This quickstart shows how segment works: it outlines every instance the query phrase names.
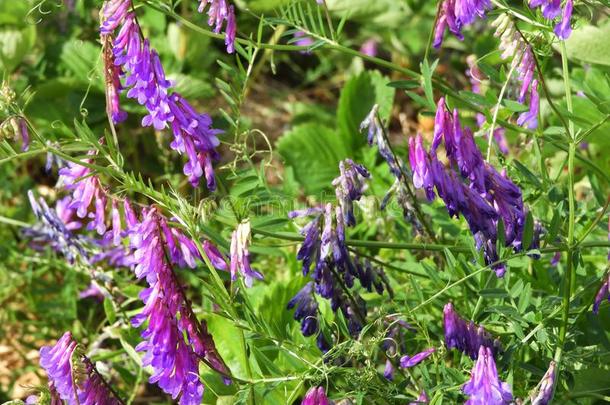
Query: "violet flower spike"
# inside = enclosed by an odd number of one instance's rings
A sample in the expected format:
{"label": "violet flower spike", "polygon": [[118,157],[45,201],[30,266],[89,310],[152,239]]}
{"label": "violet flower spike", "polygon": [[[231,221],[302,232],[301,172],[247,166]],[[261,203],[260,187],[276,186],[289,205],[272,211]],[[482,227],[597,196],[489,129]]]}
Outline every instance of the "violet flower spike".
{"label": "violet flower spike", "polygon": [[487,347],[481,346],[478,351],[478,358],[472,371],[471,378],[463,387],[463,392],[469,397],[464,405],[509,405],[513,398],[510,386],[506,383],[500,380],[498,374],[492,351]]}
{"label": "violet flower spike", "polygon": [[386,361],[383,374],[386,379],[390,381],[393,381],[394,377],[394,368],[392,363],[389,357]]}
{"label": "violet flower spike", "polygon": [[77,389],[74,383],[72,372],[72,358],[77,346],[77,342],[73,340],[70,332],[66,332],[52,347],[44,346],[40,349],[40,365],[44,368],[47,373],[49,380],[62,400],[67,401],[69,405],[76,404]]}

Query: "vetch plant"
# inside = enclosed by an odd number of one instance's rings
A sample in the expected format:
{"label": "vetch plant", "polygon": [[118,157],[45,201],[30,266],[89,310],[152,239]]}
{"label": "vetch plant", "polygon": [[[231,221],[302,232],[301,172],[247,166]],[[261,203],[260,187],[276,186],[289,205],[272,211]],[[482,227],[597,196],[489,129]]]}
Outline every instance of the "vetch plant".
{"label": "vetch plant", "polygon": [[388,404],[596,404],[610,401],[607,343],[610,331],[610,212],[610,165],[607,136],[610,126],[610,58],[602,40],[609,31],[606,1],[458,0],[391,2],[182,0],[123,0],[60,2],[26,0],[0,6],[0,64],[4,72],[0,95],[0,291],[3,365],[0,369],[0,402],[39,404]]}

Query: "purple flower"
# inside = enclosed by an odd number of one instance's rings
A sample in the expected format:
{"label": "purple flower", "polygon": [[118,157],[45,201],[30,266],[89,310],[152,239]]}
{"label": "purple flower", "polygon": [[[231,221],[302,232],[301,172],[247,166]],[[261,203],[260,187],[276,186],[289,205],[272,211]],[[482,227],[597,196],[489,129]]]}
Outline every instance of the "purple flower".
{"label": "purple flower", "polygon": [[40,349],[40,364],[46,371],[50,381],[62,400],[67,401],[70,405],[76,403],[75,398],[77,394],[77,389],[74,383],[72,373],[72,358],[77,346],[77,342],[73,340],[70,332],[66,332],[52,347],[44,346]]}
{"label": "purple flower", "polygon": [[104,295],[103,293],[97,285],[93,283],[91,283],[87,288],[79,293],[79,298],[83,299],[86,298],[93,298],[99,301],[103,301],[104,299]]}
{"label": "purple flower", "polygon": [[64,255],[69,263],[73,263],[79,257],[86,262],[88,261],[88,256],[86,248],[87,242],[85,238],[75,234],[71,231],[78,228],[79,223],[70,221],[71,214],[71,210],[65,206],[67,200],[63,199],[58,202],[59,213],[55,210],[50,208],[41,196],[37,201],[31,189],[28,193],[28,197],[34,214],[38,218],[38,223],[28,228],[24,228],[23,232],[26,237],[30,238],[35,248],[42,248],[49,245],[56,251]]}
{"label": "purple flower", "polygon": [[301,405],[329,405],[330,403],[323,388],[324,387],[312,387],[306,394],[301,403]]}
{"label": "purple flower", "polygon": [[[212,337],[207,331],[206,324],[196,319],[167,258],[175,265],[189,262],[189,249],[178,233],[171,232],[165,219],[153,209],[143,211],[142,220],[132,225],[128,231],[132,253],[135,263],[134,270],[138,278],[145,278],[150,286],[139,294],[145,305],[141,313],[132,318],[132,324],[137,327],[148,321],[146,328],[141,335],[144,340],[135,348],[139,351],[144,351],[143,364],[152,367],[153,371],[150,382],[156,384],[175,399],[180,396],[180,405],[200,404],[203,393],[203,386],[199,380],[198,373],[199,358],[206,358],[213,368],[225,376],[229,375],[228,369],[216,351]],[[186,331],[188,342],[183,338]]]}
{"label": "purple flower", "polygon": [[[70,332],[66,332],[53,347],[43,346],[40,350],[40,364],[47,372],[49,379],[49,387],[52,394],[52,404],[55,392],[59,398],[71,405],[117,405],[121,403],[109,389],[107,384],[99,374],[89,359],[85,356],[77,353],[77,342],[73,340]],[[80,364],[83,368],[77,379],[76,373]],[[77,386],[74,381],[78,381]]]}
{"label": "purple flower", "polygon": [[471,321],[469,322],[462,319],[455,311],[452,303],[447,303],[444,308],[444,325],[445,343],[448,349],[455,348],[470,356],[472,359],[476,359],[479,352],[479,347],[483,346],[489,348],[494,355],[502,349],[499,340],[495,339],[481,326],[476,325]]}
{"label": "purple flower", "polygon": [[545,405],[549,404],[553,396],[553,390],[555,382],[556,376],[556,361],[551,361],[548,369],[544,375],[537,388],[536,391],[531,394],[530,398],[532,405]]}
{"label": "purple flower", "polygon": [[[131,0],[112,0],[105,3],[103,10],[104,17],[100,30],[103,36],[111,36],[118,31],[112,45],[112,54],[104,58],[109,61],[114,58],[114,68],[107,66],[107,87],[108,108],[113,118],[123,118],[118,108],[117,94],[120,87],[119,74],[124,74],[124,90],[127,90],[127,97],[134,99],[146,108],[148,113],[142,120],[142,126],[151,126],[160,131],[169,127],[173,134],[173,140],[170,145],[172,149],[187,156],[188,160],[183,169],[193,187],[198,187],[201,177],[205,176],[208,189],[214,191],[216,186],[212,161],[219,157],[215,149],[219,144],[217,136],[221,131],[212,128],[212,119],[206,114],[200,114],[179,94],[173,91],[173,83],[167,79],[158,55],[147,39],[142,40],[140,30],[134,13],[130,10]],[[227,18],[227,41],[232,50],[235,25],[232,6],[228,7],[225,0],[209,0],[212,4],[209,10],[210,22],[216,25],[216,29],[220,29],[223,21]],[[200,4],[200,10],[205,6],[205,0]]]}
{"label": "purple flower", "polygon": [[394,377],[394,368],[392,363],[389,357],[386,361],[383,374],[386,379],[390,381],[393,381]]}
{"label": "purple flower", "polygon": [[429,168],[429,158],[427,153],[423,146],[422,136],[419,134],[414,138],[409,138],[409,159],[413,175],[413,183],[416,188],[423,188],[425,189],[428,200],[432,201],[435,196],[433,189],[434,187],[434,183],[431,172]]}
{"label": "purple flower", "polygon": [[543,16],[547,19],[553,19],[557,17],[561,11],[561,0],[529,0],[529,8],[534,8],[541,7],[542,12]]}
{"label": "purple flower", "polygon": [[423,351],[412,356],[406,355],[401,357],[400,362],[400,368],[409,368],[413,367],[417,365],[430,356],[435,352],[436,348],[430,348]]}
{"label": "purple flower", "polygon": [[225,43],[228,53],[233,53],[236,33],[236,24],[235,19],[234,6],[229,4],[227,0],[200,0],[200,4],[198,10],[202,14],[209,3],[210,6],[207,13],[208,15],[208,24],[210,27],[214,27],[214,32],[219,34],[222,29],[223,25],[225,25]]}
{"label": "purple flower", "polygon": [[205,240],[203,243],[203,249],[206,255],[214,267],[219,270],[227,270],[228,266],[225,258],[215,245],[209,241]]}
{"label": "purple flower", "polygon": [[[444,201],[450,216],[464,216],[476,241],[477,248],[483,250],[486,263],[491,265],[500,278],[505,272],[504,265],[496,263],[498,259],[496,248],[498,219],[502,217],[506,232],[506,246],[511,246],[517,251],[521,249],[521,239],[524,225],[525,213],[520,189],[504,174],[499,174],[490,164],[486,163],[477,147],[470,129],[461,127],[456,109],[450,114],[441,98],[438,105],[435,121],[434,137],[428,156],[424,151],[420,140],[410,141],[410,158],[414,174],[414,186],[425,187],[429,199],[434,198],[433,185],[440,198]],[[437,158],[437,148],[443,143],[450,167],[446,168]]]}
{"label": "purple flower", "polygon": [[313,294],[313,282],[308,282],[289,302],[286,309],[291,309],[297,306],[293,316],[295,320],[301,321],[301,331],[304,336],[310,336],[318,331],[318,305]]}
{"label": "purple flower", "polygon": [[378,50],[378,42],[375,38],[370,38],[361,45],[360,50],[361,53],[368,56],[373,57],[377,56]]}
{"label": "purple flower", "polygon": [[[311,47],[315,42],[311,37],[306,35],[304,32],[300,31],[295,31],[293,35],[293,37],[292,41],[295,45],[303,47]],[[301,53],[306,54],[310,54],[311,50],[309,49],[305,51],[301,51]]]}
{"label": "purple flower", "polygon": [[572,32],[571,25],[571,20],[573,9],[573,0],[567,0],[564,7],[562,15],[562,19],[560,23],[555,26],[554,31],[558,38],[562,40],[568,39]]}
{"label": "purple flower", "polygon": [[490,8],[491,4],[490,0],[443,0],[440,6],[434,30],[434,35],[433,46],[438,49],[441,45],[443,40],[445,29],[447,29],[460,40],[464,40],[461,31],[462,27],[473,23],[477,17],[484,18],[486,10]]}
{"label": "purple flower", "polygon": [[530,129],[533,129],[537,128],[538,124],[539,104],[538,81],[534,80],[531,86],[530,91],[530,99],[529,104],[531,110],[521,113],[517,121],[518,125],[520,125]]}
{"label": "purple flower", "polygon": [[247,287],[251,287],[253,283],[253,278],[263,279],[263,275],[259,272],[253,269],[250,264],[250,257],[249,248],[251,236],[251,232],[250,223],[247,221],[238,224],[237,228],[232,234],[230,253],[230,264],[231,278],[233,281],[237,280],[238,271],[244,278],[244,282]]}
{"label": "purple flower", "polygon": [[127,113],[120,108],[120,99],[119,95],[122,88],[120,80],[120,76],[123,74],[121,67],[115,64],[115,58],[112,49],[112,37],[108,34],[101,34],[101,39],[103,46],[104,70],[106,87],[105,85],[107,113],[109,117],[111,117],[113,123],[117,124],[127,119]]}
{"label": "purple flower", "polygon": [[598,314],[600,306],[605,297],[610,303],[610,273],[607,273],[595,297],[593,307],[593,313]]}
{"label": "purple flower", "polygon": [[478,358],[471,374],[471,379],[467,382],[463,388],[463,392],[470,397],[464,405],[509,405],[513,400],[511,389],[509,385],[499,379],[492,351],[487,347],[481,346],[478,351]]}
{"label": "purple flower", "polygon": [[417,405],[426,404],[429,402],[429,398],[424,390],[422,390],[419,395],[416,401],[414,402],[409,403],[409,405]]}
{"label": "purple flower", "polygon": [[335,186],[335,193],[343,218],[344,223],[348,226],[355,226],[355,219],[353,211],[353,201],[359,200],[364,192],[365,186],[364,180],[370,177],[370,173],[361,165],[354,162],[349,158],[339,163],[340,172],[340,176],[333,180],[332,185]]}

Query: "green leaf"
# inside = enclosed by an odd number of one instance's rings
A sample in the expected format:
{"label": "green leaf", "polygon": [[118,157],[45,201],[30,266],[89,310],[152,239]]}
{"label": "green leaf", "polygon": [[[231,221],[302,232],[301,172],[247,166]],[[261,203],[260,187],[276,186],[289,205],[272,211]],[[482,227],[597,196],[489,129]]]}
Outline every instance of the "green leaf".
{"label": "green leaf", "polygon": [[21,62],[30,51],[34,45],[36,36],[36,30],[34,25],[21,28],[13,28],[9,27],[0,29],[0,69],[11,73]]}
{"label": "green leaf", "polygon": [[531,244],[533,239],[534,229],[534,222],[533,217],[530,210],[528,211],[525,222],[522,240],[522,245],[524,250],[528,250]]}
{"label": "green leaf", "polygon": [[106,316],[108,320],[111,324],[115,322],[116,320],[116,311],[113,303],[111,299],[105,298],[103,302],[103,305]]}
{"label": "green leaf", "polygon": [[606,40],[610,35],[610,23],[607,22],[603,25],[598,27],[591,25],[584,26],[573,31],[570,37],[566,42],[568,57],[583,62],[610,66],[610,41]]}
{"label": "green leaf", "polygon": [[278,150],[287,165],[293,168],[296,180],[302,185],[308,194],[313,194],[330,187],[333,178],[338,175],[338,165],[341,160],[351,156],[352,152],[351,148],[343,142],[336,132],[329,128],[311,123],[298,126],[283,135],[278,142]]}
{"label": "green leaf", "polygon": [[379,104],[379,115],[381,120],[385,121],[389,118],[394,97],[395,91],[393,88],[387,86],[388,80],[379,73],[380,72],[364,72],[357,76],[353,77],[347,82],[342,90],[339,101],[337,113],[338,128],[341,139],[350,146],[350,150],[355,150],[365,144],[365,136],[361,134],[359,128],[360,124],[365,118],[375,104]]}

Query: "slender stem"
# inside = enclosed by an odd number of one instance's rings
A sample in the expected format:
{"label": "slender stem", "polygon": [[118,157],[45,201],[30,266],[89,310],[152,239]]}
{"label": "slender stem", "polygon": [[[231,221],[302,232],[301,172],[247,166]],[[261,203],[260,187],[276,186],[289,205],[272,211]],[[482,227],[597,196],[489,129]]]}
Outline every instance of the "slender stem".
{"label": "slender stem", "polygon": [[[572,290],[575,280],[574,256],[577,246],[574,245],[575,211],[574,178],[574,164],[576,148],[576,141],[573,130],[574,125],[570,119],[569,122],[570,142],[568,152],[568,199],[569,205],[568,234],[567,243],[568,243],[566,272],[564,279],[565,283],[562,300],[563,312],[559,335],[559,340],[554,357],[554,359],[560,366],[568,328]],[[560,41],[560,45],[566,100],[568,110],[571,114],[573,109],[572,101],[566,47],[564,41]],[[557,372],[560,372],[560,367]]]}
{"label": "slender stem", "polygon": [[516,63],[512,63],[509,72],[508,72],[506,81],[503,86],[499,95],[498,100],[494,109],[492,121],[488,135],[488,145],[486,157],[486,161],[489,163],[491,156],[491,152],[495,128],[501,103],[503,99],[505,93],[511,80],[512,75],[517,65]]}

